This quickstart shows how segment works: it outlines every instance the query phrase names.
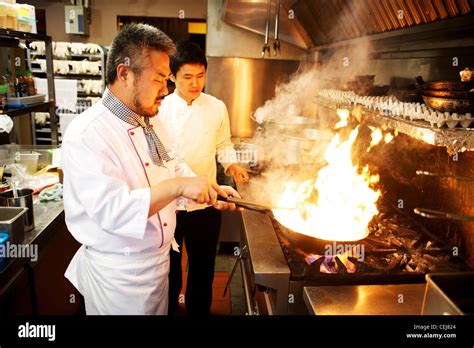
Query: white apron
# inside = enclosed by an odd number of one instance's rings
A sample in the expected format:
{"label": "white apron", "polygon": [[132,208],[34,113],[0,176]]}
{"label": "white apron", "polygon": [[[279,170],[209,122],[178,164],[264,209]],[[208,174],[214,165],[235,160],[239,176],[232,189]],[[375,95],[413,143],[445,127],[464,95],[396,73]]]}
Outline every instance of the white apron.
{"label": "white apron", "polygon": [[84,297],[87,315],[167,315],[168,307],[168,289],[169,255],[170,244],[159,249],[159,253],[131,255],[99,253],[91,248],[82,246],[75,255],[65,275]]}

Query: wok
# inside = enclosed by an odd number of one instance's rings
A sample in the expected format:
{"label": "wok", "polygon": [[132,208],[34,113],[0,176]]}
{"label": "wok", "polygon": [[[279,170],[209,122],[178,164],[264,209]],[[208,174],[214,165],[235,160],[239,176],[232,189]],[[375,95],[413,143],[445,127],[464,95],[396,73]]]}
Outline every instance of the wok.
{"label": "wok", "polygon": [[331,256],[337,254],[334,252],[330,252],[333,250],[337,251],[339,247],[346,250],[346,247],[352,246],[358,250],[364,250],[360,247],[364,244],[364,239],[356,241],[330,241],[317,238],[293,231],[280,224],[280,228],[276,230],[279,235],[288,242],[288,247],[297,250],[299,249],[305,253],[310,254],[324,255]]}
{"label": "wok", "polygon": [[425,103],[433,109],[445,112],[470,113],[474,111],[474,99],[456,99],[448,98],[434,97],[423,95],[423,99]]}
{"label": "wok", "polygon": [[422,91],[427,90],[460,91],[467,92],[474,88],[474,81],[435,81],[425,82],[421,76],[417,76],[415,79],[417,83],[417,85]]}

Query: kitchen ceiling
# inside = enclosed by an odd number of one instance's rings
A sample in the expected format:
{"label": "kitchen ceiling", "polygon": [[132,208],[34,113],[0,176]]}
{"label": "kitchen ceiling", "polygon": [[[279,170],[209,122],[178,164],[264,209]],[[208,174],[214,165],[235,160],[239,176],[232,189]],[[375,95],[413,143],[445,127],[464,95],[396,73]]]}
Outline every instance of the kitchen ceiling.
{"label": "kitchen ceiling", "polygon": [[[280,38],[299,47],[309,48],[369,35],[391,31],[462,16],[473,14],[474,0],[329,0],[281,0],[280,19]],[[227,0],[224,5],[222,19],[226,22],[263,35],[265,31],[268,1],[272,1],[272,7],[270,19],[270,39],[274,38],[275,6],[276,0]]]}

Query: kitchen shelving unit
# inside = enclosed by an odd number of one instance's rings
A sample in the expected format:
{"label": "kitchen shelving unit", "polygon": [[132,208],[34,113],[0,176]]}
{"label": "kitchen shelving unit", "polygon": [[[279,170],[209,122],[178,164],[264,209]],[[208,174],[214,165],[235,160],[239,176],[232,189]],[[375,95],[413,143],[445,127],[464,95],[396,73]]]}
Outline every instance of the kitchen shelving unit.
{"label": "kitchen shelving unit", "polygon": [[0,46],[2,50],[3,67],[9,66],[8,48],[16,47],[23,48],[27,47],[25,42],[42,41],[45,43],[46,74],[48,88],[49,100],[45,102],[30,105],[20,108],[8,108],[3,112],[11,117],[27,114],[30,114],[33,139],[33,144],[36,145],[36,130],[35,121],[32,113],[41,111],[50,113],[49,131],[50,135],[49,141],[53,145],[57,145],[59,140],[58,135],[58,121],[55,109],[55,96],[53,70],[52,40],[50,36],[17,31],[5,29],[0,29]]}
{"label": "kitchen shelving unit", "polygon": [[329,99],[317,96],[314,101],[319,105],[335,111],[340,108],[345,108],[351,110],[351,113],[356,114],[366,121],[377,126],[382,126],[388,129],[396,130],[400,132],[422,141],[431,145],[446,147],[448,153],[451,154],[474,149],[474,129],[457,128],[453,129],[447,128],[439,128],[431,126],[428,122],[419,120],[411,120],[401,117],[384,115],[380,111],[368,108],[361,105],[355,105],[347,103],[338,103]]}
{"label": "kitchen shelving unit", "polygon": [[[76,115],[81,113],[87,109],[93,104],[90,98],[100,98],[105,88],[105,69],[107,48],[96,44],[99,53],[95,54],[84,53],[80,54],[76,54],[69,49],[68,53],[64,56],[60,57],[53,55],[54,61],[60,61],[71,62],[68,73],[63,73],[56,71],[54,73],[54,79],[76,79],[78,84],[77,102],[76,112],[64,109],[57,108],[57,113],[60,119],[62,115]],[[40,78],[44,77],[45,73],[42,69],[38,59],[44,59],[45,54],[29,48],[28,53],[28,59],[34,76]],[[97,62],[99,65],[99,73],[78,73],[73,70],[72,62],[79,62],[85,60],[92,62]],[[101,81],[101,89],[99,93],[88,92],[84,90],[82,80],[86,80]],[[37,128],[36,139],[41,142],[49,142],[49,133],[48,122],[46,122],[46,127]],[[59,142],[61,142],[62,135],[59,130]]]}

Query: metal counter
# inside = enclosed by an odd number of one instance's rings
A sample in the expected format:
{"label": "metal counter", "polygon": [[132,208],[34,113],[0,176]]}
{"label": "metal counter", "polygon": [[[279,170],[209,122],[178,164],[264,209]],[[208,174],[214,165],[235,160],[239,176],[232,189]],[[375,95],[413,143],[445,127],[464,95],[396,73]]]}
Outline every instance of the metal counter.
{"label": "metal counter", "polygon": [[310,313],[317,315],[420,315],[421,313],[426,284],[402,284],[400,285],[372,285],[350,286],[318,286],[304,287],[304,299]]}

